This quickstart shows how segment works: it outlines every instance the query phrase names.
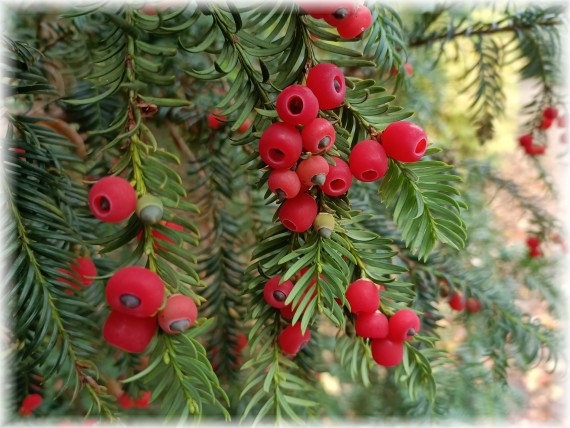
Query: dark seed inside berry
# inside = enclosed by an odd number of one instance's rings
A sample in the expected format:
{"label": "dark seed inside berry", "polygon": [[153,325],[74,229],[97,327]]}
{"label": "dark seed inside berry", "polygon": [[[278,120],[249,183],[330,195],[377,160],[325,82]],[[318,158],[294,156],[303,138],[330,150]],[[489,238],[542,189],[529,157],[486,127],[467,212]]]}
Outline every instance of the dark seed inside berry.
{"label": "dark seed inside berry", "polygon": [[110,209],[110,204],[109,200],[105,197],[101,197],[99,201],[99,207],[104,211],[109,211]]}
{"label": "dark seed inside berry", "polygon": [[318,144],[318,148],[320,149],[324,148],[328,146],[331,140],[332,139],[328,136],[325,136],[324,138],[320,140]]}
{"label": "dark seed inside berry", "polygon": [[326,175],[322,173],[314,175],[311,179],[311,182],[315,184],[315,185],[319,185],[319,186],[324,184],[326,180]]}
{"label": "dark seed inside berry", "polygon": [[340,92],[341,86],[340,82],[335,78],[334,82],[333,80],[333,85],[336,92]]}
{"label": "dark seed inside berry", "polygon": [[190,325],[190,321],[187,319],[181,319],[183,320],[179,320],[172,322],[169,326],[170,330],[177,331],[183,331],[187,329]]}
{"label": "dark seed inside berry", "polygon": [[407,333],[407,336],[410,337],[414,336],[416,333],[415,329],[411,328],[410,328]]}
{"label": "dark seed inside berry", "polygon": [[282,302],[286,300],[287,295],[283,292],[279,290],[277,290],[273,292],[273,296],[278,302]]}
{"label": "dark seed inside berry", "polygon": [[120,300],[123,305],[128,308],[134,308],[138,307],[141,303],[141,300],[137,297],[133,295],[128,294],[124,294],[120,296]]}
{"label": "dark seed inside berry", "polygon": [[301,98],[297,97],[293,97],[289,102],[289,109],[294,115],[301,113],[303,109],[303,102]]}
{"label": "dark seed inside berry", "polygon": [[344,8],[340,8],[333,12],[332,14],[334,18],[338,19],[342,19],[346,18],[349,12],[348,13],[348,9]]}

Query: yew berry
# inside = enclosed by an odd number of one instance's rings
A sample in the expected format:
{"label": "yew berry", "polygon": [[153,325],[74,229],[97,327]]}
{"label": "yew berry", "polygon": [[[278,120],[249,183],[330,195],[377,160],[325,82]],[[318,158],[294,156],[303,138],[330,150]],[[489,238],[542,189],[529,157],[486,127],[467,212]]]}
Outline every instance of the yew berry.
{"label": "yew berry", "polygon": [[108,282],[106,289],[106,297],[109,304],[114,310],[137,317],[148,317],[154,315],[163,304],[164,296],[164,285],[160,277],[155,273],[145,268],[137,266],[129,266],[121,269],[114,274]]}
{"label": "yew berry", "polygon": [[310,228],[318,212],[317,202],[309,195],[303,192],[294,198],[286,200],[281,206],[279,212],[279,218],[282,224],[288,229],[298,233],[303,232]]}
{"label": "yew berry", "polygon": [[543,130],[549,129],[551,126],[553,122],[553,120],[552,118],[544,117],[543,118],[541,122],[538,127],[538,129]]}
{"label": "yew berry", "polygon": [[138,408],[146,408],[149,406],[152,394],[151,391],[144,391],[138,399],[134,399],[133,402],[134,406]]}
{"label": "yew berry", "polygon": [[103,327],[103,336],[106,341],[113,346],[131,353],[136,353],[144,351],[152,339],[156,331],[156,321],[155,317],[146,317],[144,318],[132,316],[113,310],[109,315]]}
{"label": "yew berry", "polygon": [[321,187],[322,191],[329,196],[339,196],[346,193],[352,184],[352,176],[348,163],[337,157],[332,157],[336,165],[330,165],[329,172],[327,175],[325,182]]}
{"label": "yew berry", "polygon": [[302,142],[304,150],[314,154],[323,151],[328,151],[333,145],[335,141],[336,135],[333,125],[324,118],[317,118],[305,126],[301,132]]}
{"label": "yew berry", "polygon": [[480,311],[482,306],[480,301],[477,298],[471,297],[467,299],[466,298],[465,308],[467,312],[472,313],[476,313]]}
{"label": "yew berry", "polygon": [[404,66],[406,73],[411,76],[412,74],[413,76],[413,68],[411,64],[410,63],[406,63]]}
{"label": "yew berry", "polygon": [[351,39],[356,37],[363,33],[365,30],[369,28],[372,22],[372,15],[370,10],[365,6],[360,6],[355,12],[337,26],[338,33],[341,37],[347,39]]}
{"label": "yew berry", "polygon": [[372,281],[363,278],[355,281],[350,284],[345,293],[346,299],[350,306],[350,311],[353,313],[357,313],[361,312],[372,313],[376,311],[380,303],[380,298],[377,285]]}
{"label": "yew berry", "polygon": [[280,309],[280,315],[286,319],[291,319],[294,317],[295,313],[295,312],[292,307],[292,305],[288,305]]}
{"label": "yew berry", "polygon": [[210,127],[211,128],[215,130],[225,123],[224,121],[228,118],[224,115],[220,115],[221,111],[222,110],[216,109],[213,110],[213,111],[209,113],[208,118],[208,123]]}
{"label": "yew berry", "polygon": [[278,96],[276,102],[276,110],[279,116],[284,122],[294,126],[301,125],[307,125],[316,118],[319,110],[319,104],[315,95],[308,87],[296,84],[286,87]]}
{"label": "yew berry", "polygon": [[[71,277],[77,282],[85,287],[90,285],[94,282],[94,278],[97,274],[96,267],[91,259],[84,257],[79,257],[70,263],[71,271],[65,269],[59,268],[58,271]],[[77,290],[81,289],[76,283],[60,277],[56,279],[72,287]],[[67,289],[64,291],[68,294],[72,294],[72,291]]]}
{"label": "yew berry", "polygon": [[236,343],[234,349],[238,353],[244,350],[247,345],[247,338],[243,333],[239,333],[235,335]]}
{"label": "yew berry", "polygon": [[281,276],[277,276],[272,278],[267,281],[264,287],[264,297],[267,303],[272,307],[280,309],[285,307],[285,301],[290,293],[294,286],[292,282],[288,280],[279,285],[282,277]]}
{"label": "yew berry", "polygon": [[344,1],[335,3],[332,11],[324,14],[323,18],[330,26],[336,27],[340,25],[350,19],[352,15],[356,12],[356,3],[352,1]]}
{"label": "yew berry", "polygon": [[355,324],[355,330],[357,335],[361,337],[380,339],[385,338],[388,334],[389,326],[387,317],[379,311],[369,313],[363,312],[357,314]]}
{"label": "yew berry", "polygon": [[384,176],[388,168],[388,163],[386,153],[383,147],[376,140],[363,140],[356,144],[351,151],[349,158],[349,167],[354,177],[360,181],[369,182],[378,180]]}
{"label": "yew berry", "polygon": [[335,227],[336,222],[332,214],[328,213],[320,212],[316,217],[313,223],[313,227],[316,229],[320,236],[324,238],[330,238]]}
{"label": "yew berry", "polygon": [[373,358],[377,364],[387,367],[395,366],[401,363],[403,359],[404,346],[402,342],[395,342],[388,339],[372,339],[371,344],[371,350]]}
{"label": "yew berry", "polygon": [[345,99],[346,89],[345,77],[340,68],[333,64],[327,63],[322,63],[312,67],[309,71],[307,76],[306,85],[314,94],[318,100],[318,104],[320,108],[325,110],[332,109],[339,107]]}
{"label": "yew berry", "polygon": [[193,325],[198,315],[197,306],[191,298],[181,294],[174,294],[167,298],[165,307],[159,311],[157,317],[160,328],[168,334],[176,334],[184,331]]}
{"label": "yew berry", "polygon": [[118,397],[117,401],[120,407],[124,409],[130,409],[134,406],[134,402],[132,398],[125,392],[124,392]]}
{"label": "yew berry", "polygon": [[457,311],[461,311],[465,309],[465,300],[464,296],[460,293],[452,293],[449,299],[449,305],[452,309]]}
{"label": "yew berry", "polygon": [[519,145],[524,148],[524,147],[528,147],[532,145],[533,143],[533,138],[531,134],[526,134],[519,137],[518,142],[519,140]]}
{"label": "yew berry", "polygon": [[330,167],[326,160],[321,156],[311,156],[310,158],[303,160],[299,163],[295,172],[298,176],[301,183],[308,186],[317,185],[322,185],[325,183],[326,177],[329,171]]}
{"label": "yew berry", "polygon": [[545,154],[546,146],[542,145],[536,145],[532,144],[534,145],[527,146],[523,149],[525,149],[525,153],[531,156],[541,155]]}
{"label": "yew berry", "polygon": [[147,225],[154,224],[158,223],[162,218],[164,210],[163,204],[161,199],[155,196],[147,194],[138,199],[136,206],[136,214],[139,218],[143,224]]}
{"label": "yew berry", "polygon": [[549,119],[555,119],[558,115],[558,109],[553,107],[548,107],[544,110],[543,115],[543,117]]}
{"label": "yew berry", "polygon": [[35,394],[30,394],[26,396],[23,400],[21,405],[18,411],[19,414],[23,416],[29,416],[35,409],[41,405],[43,400],[40,394],[33,393]]}
{"label": "yew berry", "polygon": [[310,330],[307,328],[304,334],[301,333],[301,323],[297,323],[294,325],[290,325],[285,328],[281,333],[279,337],[279,344],[284,353],[293,355],[297,354],[300,350],[302,346],[310,341],[311,335]]}
{"label": "yew berry", "polygon": [[252,125],[252,121],[248,118],[238,127],[237,132],[242,134],[246,132],[251,126]]}
{"label": "yew berry", "polygon": [[137,199],[135,191],[129,182],[123,178],[115,176],[109,176],[101,179],[94,184],[89,192],[88,200],[90,210],[96,218],[104,222],[115,223],[126,219],[132,215],[136,207]]}
{"label": "yew berry", "polygon": [[539,258],[543,256],[543,254],[541,250],[537,247],[535,247],[529,249],[529,257],[532,258]]}
{"label": "yew berry", "polygon": [[401,342],[409,340],[420,330],[420,320],[416,313],[409,309],[400,309],[389,319],[389,329],[388,338],[395,342]]}
{"label": "yew berry", "polygon": [[417,125],[410,122],[402,121],[399,121],[389,124],[379,137],[387,156],[402,162],[414,162],[419,160],[425,153],[427,146],[427,136],[422,128]]}
{"label": "yew berry", "polygon": [[301,183],[297,174],[297,173],[288,169],[276,169],[271,172],[268,179],[268,188],[281,199],[289,199],[293,198],[299,194],[301,187]]}
{"label": "yew berry", "polygon": [[267,127],[260,139],[259,144],[259,152],[260,156],[265,163],[272,168],[279,169],[287,169],[293,166],[297,161],[302,151],[302,140],[299,131],[292,125],[280,122],[276,122]]}
{"label": "yew berry", "polygon": [[[174,243],[174,241],[160,232],[152,228],[152,236],[157,240],[163,240],[170,243]],[[172,222],[165,221],[161,221],[160,223],[170,229],[179,231],[183,231],[183,226]],[[139,241],[142,237],[142,230],[137,234],[137,238]],[[163,249],[158,242],[154,242],[157,249]]]}
{"label": "yew berry", "polygon": [[535,236],[529,236],[526,241],[527,246],[530,248],[535,248],[539,246],[540,244],[540,238]]}

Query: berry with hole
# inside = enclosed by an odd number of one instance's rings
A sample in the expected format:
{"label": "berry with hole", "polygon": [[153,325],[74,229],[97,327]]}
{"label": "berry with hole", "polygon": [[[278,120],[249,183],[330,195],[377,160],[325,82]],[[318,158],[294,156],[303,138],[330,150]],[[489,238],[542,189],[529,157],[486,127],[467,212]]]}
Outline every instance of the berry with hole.
{"label": "berry with hole", "polygon": [[296,172],[288,169],[275,169],[270,174],[268,180],[268,188],[281,199],[289,199],[293,198],[299,194],[301,187],[301,183]]}
{"label": "berry with hole", "polygon": [[352,39],[358,36],[368,29],[372,23],[372,15],[370,10],[365,6],[360,6],[355,12],[337,26],[338,33],[343,38],[348,39]]}
{"label": "berry with hole", "polygon": [[337,157],[332,157],[336,165],[330,165],[329,172],[327,175],[325,182],[321,187],[322,191],[329,196],[339,196],[345,194],[349,189],[352,183],[352,175],[348,163]]}
{"label": "berry with hole", "polygon": [[109,176],[101,179],[94,184],[89,192],[88,200],[90,210],[96,218],[104,222],[116,223],[126,219],[132,215],[136,208],[137,199],[135,191],[129,182],[123,178],[115,176]]}
{"label": "berry with hole", "polygon": [[387,156],[402,162],[415,162],[421,159],[425,152],[427,147],[427,136],[424,130],[416,124],[405,121],[399,121],[389,124],[379,137]]}
{"label": "berry with hole", "polygon": [[191,298],[181,294],[174,294],[169,296],[163,309],[159,311],[157,316],[159,325],[162,330],[169,334],[176,334],[184,331],[193,325],[198,315],[198,311],[195,303]]}
{"label": "berry with hole", "polygon": [[346,93],[346,85],[344,73],[336,65],[329,63],[322,63],[312,67],[309,71],[307,76],[306,83],[307,87],[312,91],[318,100],[319,108],[326,110],[333,109],[339,107],[344,101]]}
{"label": "berry with hole", "polygon": [[213,110],[213,111],[209,113],[207,120],[210,127],[210,128],[215,130],[219,129],[219,127],[224,125],[226,120],[227,120],[227,116],[223,115],[220,115],[221,111],[222,110],[216,109]]}
{"label": "berry with hole", "polygon": [[318,212],[317,202],[309,195],[303,192],[294,198],[285,200],[281,206],[279,212],[279,219],[284,226],[288,229],[298,233],[303,232],[310,228]]}
{"label": "berry with hole", "polygon": [[282,276],[277,276],[272,278],[267,281],[264,287],[264,297],[267,303],[272,307],[280,309],[285,307],[285,301],[290,293],[294,286],[292,282],[289,279],[281,284],[280,283]]}
{"label": "berry with hole", "polygon": [[371,350],[373,358],[376,363],[385,367],[390,367],[395,366],[401,363],[403,359],[404,347],[403,342],[395,342],[388,339],[372,339],[371,344]]}
{"label": "berry with hole", "polygon": [[103,327],[103,336],[106,341],[113,346],[130,353],[136,353],[144,351],[152,339],[156,331],[156,317],[146,317],[144,318],[132,316],[113,310],[109,315]]}
{"label": "berry with hole", "polygon": [[368,338],[381,339],[387,337],[389,330],[389,326],[387,317],[379,311],[369,313],[363,312],[357,314],[355,322],[355,331],[358,336]]}
{"label": "berry with hole", "polygon": [[307,125],[316,118],[319,110],[319,104],[315,95],[308,87],[296,84],[286,87],[278,96],[276,102],[276,110],[279,116],[284,122],[294,126],[301,125]]}
{"label": "berry with hole", "polygon": [[480,300],[474,297],[471,297],[466,299],[465,308],[467,312],[471,313],[475,313],[480,312],[482,306]]}
{"label": "berry with hole", "polygon": [[323,151],[328,151],[333,145],[336,138],[336,134],[333,125],[327,120],[323,118],[317,118],[305,126],[301,132],[302,142],[304,150],[313,154],[315,154]]}
{"label": "berry with hole", "polygon": [[393,316],[389,320],[389,329],[388,338],[395,342],[403,342],[411,339],[416,335],[420,328],[420,320],[416,313],[409,309],[402,309],[395,312]]}
{"label": "berry with hole", "polygon": [[376,140],[364,140],[357,143],[353,148],[349,157],[349,166],[352,174],[358,181],[369,182],[378,180],[384,176],[388,168],[388,162],[385,150]]}
{"label": "berry with hole", "polygon": [[460,293],[452,293],[450,296],[449,301],[449,305],[453,310],[457,311],[461,311],[465,309],[465,300],[464,296]]}
{"label": "berry with hole", "polygon": [[310,340],[311,336],[310,330],[307,328],[304,334],[301,331],[301,323],[299,322],[294,325],[290,325],[285,328],[281,333],[279,337],[279,344],[281,348],[285,354],[294,355],[298,353],[303,345],[307,344]]}
{"label": "berry with hole", "polygon": [[117,311],[137,317],[149,317],[154,315],[163,304],[165,288],[161,278],[155,273],[145,268],[138,266],[128,266],[117,271],[108,282],[106,289],[106,297],[111,308]]}
{"label": "berry with hole", "polygon": [[298,165],[295,171],[298,176],[301,183],[307,186],[322,185],[326,182],[326,177],[329,171],[330,167],[326,160],[321,156],[312,156],[309,158],[301,161]]}
{"label": "berry with hole", "polygon": [[345,293],[345,296],[350,306],[350,311],[353,313],[357,313],[361,312],[372,313],[376,311],[380,303],[380,296],[378,290],[378,286],[370,280],[363,278],[355,281],[350,284]]}
{"label": "berry with hole", "polygon": [[294,126],[280,122],[276,122],[267,127],[263,133],[259,142],[259,154],[263,161],[270,167],[276,169],[287,169],[293,166],[297,161],[302,151],[302,141],[300,133]]}

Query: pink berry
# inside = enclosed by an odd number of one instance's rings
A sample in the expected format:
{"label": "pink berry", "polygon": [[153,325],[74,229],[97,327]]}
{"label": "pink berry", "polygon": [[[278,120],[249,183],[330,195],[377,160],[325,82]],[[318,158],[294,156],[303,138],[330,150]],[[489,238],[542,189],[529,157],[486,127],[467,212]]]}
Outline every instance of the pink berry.
{"label": "pink berry", "polygon": [[357,313],[355,324],[355,330],[357,335],[361,337],[380,339],[387,337],[388,333],[388,320],[386,316],[379,311],[369,313],[363,312]]}
{"label": "pink berry", "polygon": [[348,164],[338,157],[332,157],[336,164],[337,165],[330,165],[329,172],[327,175],[325,183],[321,187],[322,191],[329,196],[339,196],[345,194],[349,189],[352,183],[352,175]]}
{"label": "pink berry", "polygon": [[293,198],[299,194],[301,186],[301,183],[296,172],[288,169],[276,169],[271,172],[268,179],[268,186],[271,191],[276,194],[282,199],[289,199]]}
{"label": "pink berry", "polygon": [[361,6],[351,15],[345,20],[337,26],[338,34],[343,38],[347,39],[351,39],[356,37],[363,33],[365,30],[369,28],[372,23],[372,15],[370,10],[365,6]]}
{"label": "pink berry", "polygon": [[352,173],[356,179],[365,182],[369,182],[378,180],[384,176],[388,168],[388,163],[386,154],[383,148],[377,141],[371,140],[363,140],[355,145],[352,150],[349,157],[349,166]]}
{"label": "pink berry", "polygon": [[422,128],[417,125],[410,122],[402,121],[398,121],[390,124],[382,133],[380,139],[387,156],[402,162],[414,162],[420,160],[427,148],[427,136]]}
{"label": "pink berry", "polygon": [[336,135],[333,125],[324,118],[317,118],[304,127],[301,133],[303,148],[308,152],[314,154],[323,151],[328,151],[333,145],[335,141]]}
{"label": "pink berry", "polygon": [[345,99],[346,89],[345,77],[342,71],[336,65],[328,63],[321,63],[311,68],[307,76],[306,85],[315,95],[318,100],[319,107],[324,110],[333,109],[339,107]]}
{"label": "pink berry", "polygon": [[308,186],[317,185],[322,185],[325,183],[326,177],[330,169],[330,167],[326,160],[321,156],[311,156],[311,157],[300,162],[295,172],[298,176],[301,183]]}
{"label": "pink berry", "polygon": [[295,84],[284,89],[277,98],[276,103],[276,110],[279,116],[284,122],[294,126],[301,125],[307,125],[316,118],[319,110],[319,104],[316,97],[308,87]]}
{"label": "pink berry", "polygon": [[318,212],[317,202],[310,195],[303,193],[294,198],[286,200],[281,206],[279,212],[279,218],[282,224],[288,229],[299,233],[308,230],[311,226]]}
{"label": "pink berry", "polygon": [[302,151],[302,141],[300,133],[294,126],[280,122],[272,124],[266,128],[260,139],[259,146],[259,152],[260,156],[265,163],[272,168],[277,169],[287,169],[293,166],[297,161]]}
{"label": "pink berry", "polygon": [[288,280],[279,285],[282,277],[280,276],[276,276],[267,281],[264,287],[264,298],[269,305],[275,308],[281,309],[285,307],[285,301],[288,296],[293,288],[293,283]]}
{"label": "pink berry", "polygon": [[345,295],[350,307],[350,311],[353,313],[357,313],[361,312],[372,313],[376,311],[380,303],[380,298],[377,285],[373,282],[367,279],[360,279],[351,283],[347,289]]}
{"label": "pink berry", "polygon": [[372,339],[371,344],[371,350],[373,358],[377,364],[387,367],[395,366],[401,363],[403,359],[403,342],[394,342],[388,339]]}
{"label": "pink berry", "polygon": [[399,342],[408,341],[416,335],[420,328],[420,320],[416,313],[409,309],[403,309],[397,311],[389,320],[389,329],[388,338],[395,342]]}

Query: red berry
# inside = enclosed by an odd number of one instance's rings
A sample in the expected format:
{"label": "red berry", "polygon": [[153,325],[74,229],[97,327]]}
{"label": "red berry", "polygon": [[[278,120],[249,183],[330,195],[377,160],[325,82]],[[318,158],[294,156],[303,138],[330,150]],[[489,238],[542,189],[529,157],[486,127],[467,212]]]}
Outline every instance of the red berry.
{"label": "red berry", "polygon": [[378,180],[384,176],[388,168],[388,163],[386,153],[381,145],[376,140],[363,140],[356,144],[351,151],[349,158],[349,165],[351,172],[356,179],[365,182],[369,182]]}
{"label": "red berry", "polygon": [[308,152],[314,154],[323,151],[327,151],[331,148],[335,141],[336,135],[333,125],[324,118],[317,118],[304,127],[301,133],[303,148]]}
{"label": "red berry", "polygon": [[276,194],[282,199],[289,199],[293,198],[299,194],[301,187],[301,183],[297,174],[297,173],[288,169],[275,169],[270,174],[268,180],[268,186],[271,191]]}
{"label": "red berry", "polygon": [[526,134],[519,137],[519,145],[524,148],[525,147],[530,147],[533,143],[533,138],[531,134]]}
{"label": "red berry", "polygon": [[336,164],[337,165],[330,165],[329,172],[327,175],[325,183],[321,187],[322,191],[329,196],[339,196],[346,193],[349,189],[352,183],[352,176],[348,163],[337,157],[332,157]]}
{"label": "red berry", "polygon": [[466,310],[467,312],[472,313],[476,313],[480,311],[481,309],[481,303],[477,298],[471,297],[467,299],[466,300],[466,305],[465,303]]}
{"label": "red berry", "polygon": [[129,182],[123,178],[115,176],[109,176],[101,179],[94,184],[90,190],[88,198],[90,210],[96,218],[104,222],[115,223],[127,219],[135,211],[137,199],[135,191]]}
{"label": "red berry", "polygon": [[130,353],[135,353],[144,351],[154,336],[156,329],[156,320],[153,316],[144,318],[131,316],[117,311],[112,311],[104,324],[103,331],[103,337],[111,345]]}
{"label": "red berry", "polygon": [[314,94],[318,100],[319,107],[324,110],[333,109],[339,107],[345,99],[346,89],[345,77],[340,68],[333,64],[327,63],[321,63],[311,68],[308,73],[306,81],[306,85]]}
{"label": "red berry", "polygon": [[540,244],[540,238],[539,238],[535,236],[529,236],[526,241],[527,246],[530,248],[535,248],[539,246]]}
{"label": "red berry", "polygon": [[292,305],[288,305],[280,309],[280,315],[287,319],[291,319],[294,317],[295,313],[296,312],[292,309]]}
{"label": "red berry", "polygon": [[267,303],[272,307],[280,309],[285,307],[285,301],[288,296],[293,288],[293,284],[289,279],[281,284],[278,283],[281,281],[282,276],[276,276],[267,281],[264,287],[264,297]]}
{"label": "red berry", "polygon": [[135,407],[140,408],[146,408],[149,406],[152,393],[150,392],[152,391],[144,391],[140,397],[140,398],[133,400],[133,403]]}
{"label": "red berry", "polygon": [[169,334],[176,334],[184,331],[193,325],[198,315],[196,304],[194,302],[191,298],[181,294],[173,294],[167,299],[165,307],[159,311],[157,316],[159,325],[162,330]]}
{"label": "red berry", "polygon": [[401,363],[403,359],[404,346],[402,342],[394,342],[388,339],[372,339],[371,344],[371,350],[373,358],[377,364],[387,367],[395,366]]}
{"label": "red berry", "polygon": [[355,324],[355,330],[357,335],[361,337],[382,339],[388,336],[388,320],[386,316],[379,311],[369,313],[363,312],[357,313]]}
{"label": "red berry", "polygon": [[365,6],[361,6],[351,15],[347,19],[340,23],[337,27],[338,32],[341,37],[347,39],[351,39],[356,37],[363,33],[365,30],[369,28],[372,23],[372,15],[370,10]]}
{"label": "red berry", "polygon": [[411,309],[403,309],[397,311],[389,320],[389,329],[388,338],[395,342],[401,342],[409,340],[420,330],[420,319]]}
{"label": "red berry", "polygon": [[43,398],[38,394],[34,393],[26,396],[23,400],[20,408],[19,409],[19,414],[23,416],[28,416],[38,407],[42,404]]}
{"label": "red berry", "polygon": [[294,126],[301,125],[307,125],[316,118],[319,110],[319,104],[316,97],[308,87],[296,84],[284,89],[277,98],[276,103],[276,110],[279,116],[284,122]]}
{"label": "red berry", "polygon": [[301,332],[301,323],[299,322],[294,325],[290,325],[285,328],[281,333],[279,337],[279,344],[284,353],[293,355],[297,354],[300,350],[302,346],[310,341],[311,335],[310,330],[307,328],[304,335]]}
{"label": "red berry", "polygon": [[413,73],[413,68],[411,64],[410,63],[406,63],[404,66],[405,69],[407,74],[411,76]]}
{"label": "red berry", "polygon": [[244,350],[247,345],[247,337],[242,333],[237,333],[235,337],[236,341],[235,350],[236,352],[240,352]]}
{"label": "red berry", "polygon": [[83,286],[89,286],[94,282],[94,278],[97,274],[96,268],[93,262],[90,258],[83,257],[79,257],[71,264],[71,268],[78,276]]}
{"label": "red berry", "polygon": [[218,114],[222,111],[218,109],[214,109],[208,116],[208,123],[210,127],[211,128],[215,130],[225,123],[224,121],[228,118],[224,115],[220,115]]}
{"label": "red berry", "polygon": [[373,282],[367,279],[359,279],[350,284],[345,293],[346,299],[350,306],[351,313],[357,313],[361,312],[372,313],[376,311],[380,303],[380,298],[377,285]]}
{"label": "red berry", "polygon": [[538,127],[538,129],[545,130],[551,127],[553,120],[552,118],[543,117],[542,121],[541,122]]}
{"label": "red berry", "polygon": [[330,25],[334,27],[340,25],[350,19],[352,15],[356,12],[356,3],[352,1],[341,1],[334,4],[333,10],[323,15],[323,19]]}
{"label": "red berry", "polygon": [[531,156],[541,155],[545,154],[546,146],[542,145],[534,145],[533,143],[533,145],[525,147],[525,153]]}
{"label": "red berry", "polygon": [[450,297],[449,301],[449,305],[453,310],[460,311],[464,310],[465,306],[465,300],[464,296],[460,293],[453,293]]}
{"label": "red berry", "polygon": [[155,273],[145,268],[137,266],[130,266],[121,269],[114,274],[108,282],[106,289],[106,297],[109,304],[114,310],[137,317],[148,317],[154,315],[163,304],[164,296],[164,285],[160,277]]}
{"label": "red berry", "polygon": [[237,132],[240,133],[244,133],[251,127],[252,123],[252,121],[248,118],[238,127]]}
{"label": "red berry", "polygon": [[325,183],[326,177],[329,171],[330,167],[326,160],[321,156],[311,156],[311,157],[300,162],[295,172],[298,176],[301,183],[308,186],[317,185],[322,185]]}
{"label": "red berry", "polygon": [[553,107],[548,107],[544,110],[543,115],[543,117],[547,119],[555,119],[558,115],[558,109],[557,109]]}
{"label": "red berry", "polygon": [[302,141],[300,133],[294,126],[280,122],[276,122],[267,127],[260,139],[259,146],[259,152],[260,156],[265,163],[272,168],[277,169],[287,169],[293,166],[297,161],[302,151]]}
{"label": "red berry", "polygon": [[298,6],[311,16],[316,19],[322,19],[329,9],[324,5],[315,1],[308,1],[300,0],[296,2]]}
{"label": "red berry", "polygon": [[[154,229],[152,229],[152,236],[157,240],[163,240],[170,243],[174,243],[173,240]],[[175,230],[179,231],[183,231],[184,227],[178,224],[166,221],[161,221],[160,223],[169,228]],[[154,243],[157,249],[165,249],[157,242]],[[139,241],[142,237],[142,230],[137,234],[137,238]]]}
{"label": "red berry", "polygon": [[120,407],[124,409],[131,409],[134,405],[133,399],[125,392],[124,392],[118,397],[117,401]]}
{"label": "red berry", "polygon": [[401,121],[391,123],[381,134],[381,142],[387,156],[402,162],[414,162],[419,160],[425,153],[427,146],[427,136],[422,128],[417,125],[410,122]]}
{"label": "red berry", "polygon": [[529,251],[529,257],[532,258],[539,258],[543,256],[543,255],[542,251],[538,248],[531,248]]}
{"label": "red berry", "polygon": [[311,226],[318,212],[317,202],[309,195],[305,193],[302,193],[294,198],[286,200],[281,206],[279,212],[279,218],[282,224],[288,229],[299,233],[308,230]]}

